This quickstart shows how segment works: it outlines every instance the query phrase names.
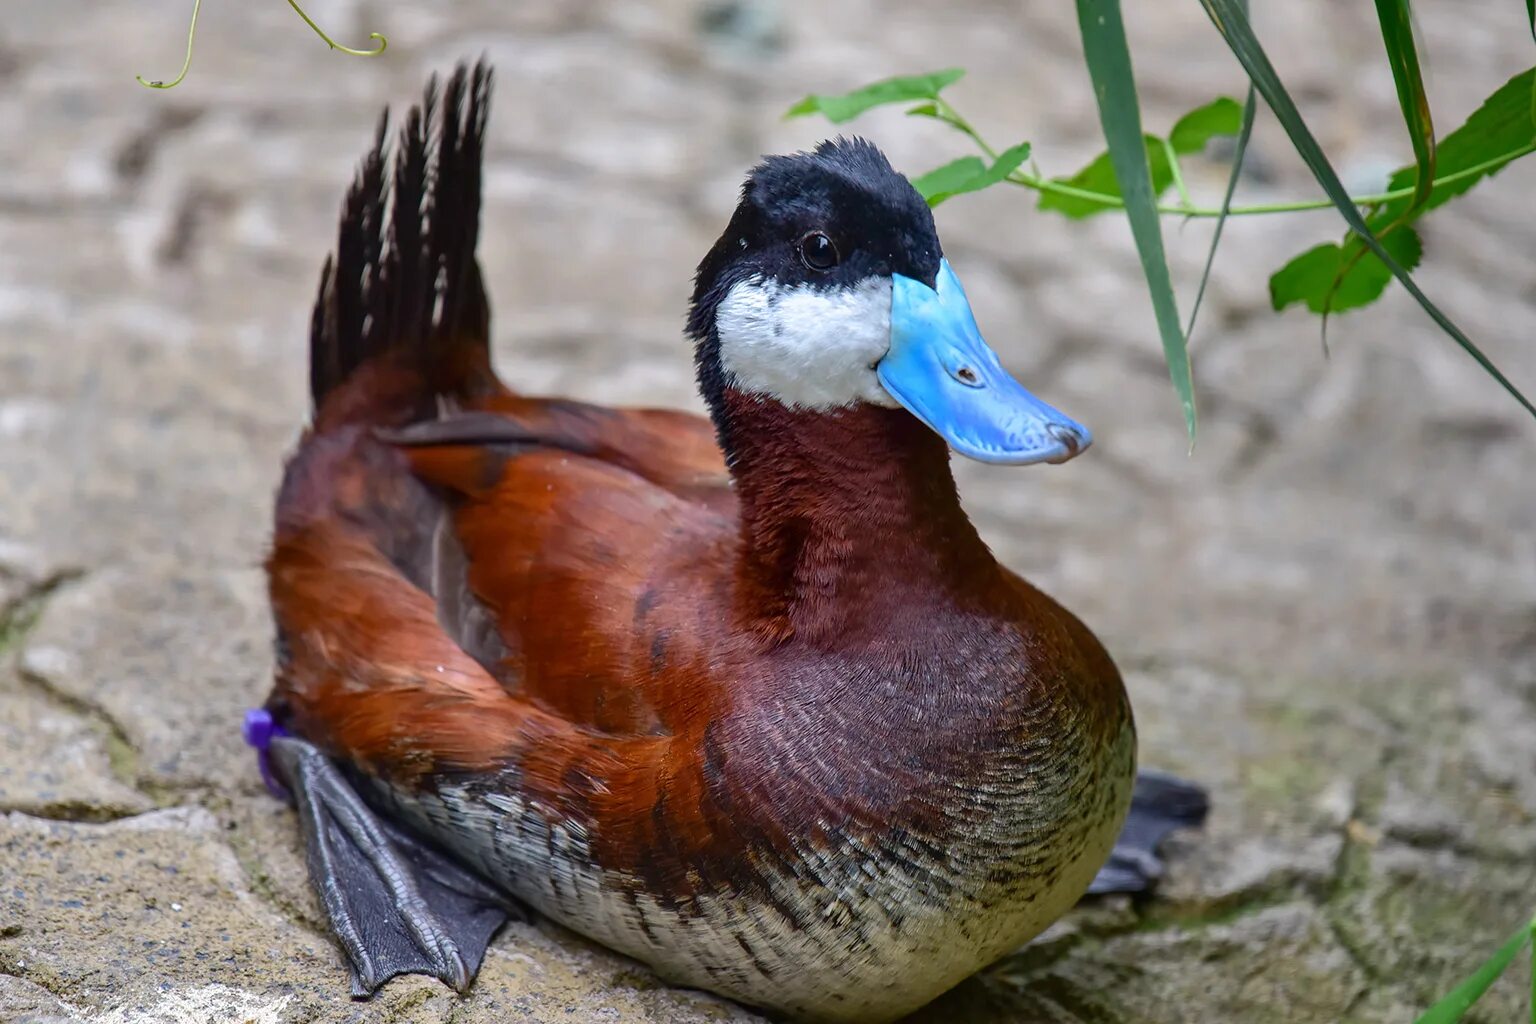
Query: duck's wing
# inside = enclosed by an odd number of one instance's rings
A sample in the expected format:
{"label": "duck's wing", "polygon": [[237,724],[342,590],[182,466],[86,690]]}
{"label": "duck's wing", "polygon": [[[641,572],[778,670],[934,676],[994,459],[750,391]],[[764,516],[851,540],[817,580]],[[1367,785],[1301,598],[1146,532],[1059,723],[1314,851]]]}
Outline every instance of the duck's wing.
{"label": "duck's wing", "polygon": [[703,710],[730,640],[729,576],[736,543],[735,523],[730,490],[704,486],[651,458],[647,468],[673,474],[654,483],[617,461],[557,446],[480,439],[470,442],[441,438],[400,447],[416,477],[446,496],[448,510],[436,535],[432,590],[443,627],[517,697],[535,701],[571,722],[612,734],[684,731]]}
{"label": "duck's wing", "polygon": [[[314,886],[352,968],[354,992],[364,995],[398,973],[428,973],[461,988],[471,980],[490,936],[507,912],[507,902],[433,846],[432,837],[463,840],[516,835],[496,876],[506,884],[555,885],[574,853],[560,843],[601,834],[607,853],[594,849],[581,856],[616,861],[628,850],[655,850],[662,836],[693,836],[711,815],[702,730],[607,733],[511,692],[444,631],[432,596],[411,582],[365,533],[345,521],[328,521],[280,535],[269,564],[280,651],[275,691],[266,708],[289,735],[272,739],[268,752],[279,780],[296,798]],[[491,788],[471,795],[465,787],[483,782]]]}
{"label": "duck's wing", "polygon": [[[596,544],[593,523],[624,520],[626,545],[667,535],[666,517],[728,526],[729,518],[690,496],[719,464],[703,429],[662,413],[598,414],[553,404],[525,403],[506,392],[489,367],[487,302],[474,256],[488,71],[461,69],[407,118],[388,168],[383,127],[345,203],[336,256],[326,267],[311,331],[313,423],[287,467],[278,498],[268,576],[277,636],[275,686],[264,710],[274,727],[255,741],[300,808],[313,882],[363,993],[399,972],[427,972],[458,986],[469,980],[504,909],[418,840],[433,831],[480,836],[503,825],[545,830],[548,856],[601,820],[611,851],[657,849],[660,835],[697,836],[710,804],[701,764],[703,701],[685,728],[627,728],[649,714],[579,715],[533,699],[499,676],[502,665],[470,637],[479,606],[464,567],[480,564],[513,575],[528,569],[490,554],[513,535],[491,530],[482,541],[466,533],[465,511],[492,507],[452,494],[415,471],[436,464],[436,477],[452,481],[454,460],[502,470],[486,484],[509,480],[528,503],[543,495],[595,496],[568,504],[570,532]],[[626,613],[631,634],[644,583],[621,549],[608,552],[608,574],[558,606],[573,623],[582,602],[599,601],[606,620],[588,614],[585,634],[570,629],[562,665],[612,665],[597,631]],[[385,438],[442,418],[444,410],[493,417],[500,435],[470,443],[463,420],[437,429],[446,435],[398,444]],[[488,778],[521,801],[517,815],[486,801],[469,808],[463,786]],[[520,841],[509,848],[525,876],[557,878],[542,844]],[[561,632],[544,628],[506,634],[554,650]],[[597,569],[598,549],[578,546],[553,554]],[[584,695],[590,711],[616,690]],[[423,818],[424,806],[453,819],[448,824]],[[510,588],[488,585],[490,595],[535,592]],[[487,632],[500,643],[499,620]]]}
{"label": "duck's wing", "polygon": [[469,407],[381,435],[401,447],[473,447],[497,449],[506,452],[542,447],[599,461],[627,471],[686,500],[699,502],[724,513],[734,510],[730,479],[712,423],[702,416],[670,409],[616,408],[563,399],[546,399],[501,392],[476,399]]}

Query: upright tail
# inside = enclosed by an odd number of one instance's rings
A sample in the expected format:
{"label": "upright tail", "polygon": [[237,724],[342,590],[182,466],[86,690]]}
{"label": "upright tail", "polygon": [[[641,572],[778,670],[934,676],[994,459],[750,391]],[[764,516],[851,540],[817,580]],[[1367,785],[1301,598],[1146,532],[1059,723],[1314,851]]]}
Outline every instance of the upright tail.
{"label": "upright tail", "polygon": [[[471,69],[459,64],[440,92],[435,75],[428,83],[422,103],[407,114],[392,155],[388,145],[388,111],[380,118],[375,144],[363,161],[343,205],[335,254],[325,264],[312,319],[310,351],[310,384],[317,428],[352,422],[400,422],[432,415],[438,398],[478,394],[497,386],[489,361],[489,308],[475,253],[478,239],[484,141],[492,72],[482,60]],[[360,375],[363,367],[382,367]]]}

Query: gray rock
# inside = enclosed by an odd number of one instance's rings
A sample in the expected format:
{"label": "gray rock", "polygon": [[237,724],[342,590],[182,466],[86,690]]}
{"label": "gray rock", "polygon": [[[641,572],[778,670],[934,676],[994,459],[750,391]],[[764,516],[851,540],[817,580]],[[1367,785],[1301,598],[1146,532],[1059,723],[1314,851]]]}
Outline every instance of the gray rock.
{"label": "gray rock", "polygon": [[131,749],[116,746],[121,740],[56,702],[0,682],[0,748],[8,753],[0,762],[0,809],[54,818],[109,819],[145,811],[154,806],[148,797],[115,777],[112,752],[116,748],[120,762],[132,759]]}
{"label": "gray rock", "polygon": [[52,1024],[69,1019],[69,1007],[46,989],[39,985],[21,978],[8,976],[0,976],[0,1012],[6,1020],[22,1024]]}
{"label": "gray rock", "polygon": [[1229,923],[1084,940],[1057,955],[1033,959],[1028,951],[973,978],[913,1019],[919,1021],[1061,1022],[1111,1021],[1138,1024],[1167,1021],[1210,1022],[1272,1022],[1360,1020],[1385,1022],[1395,1018],[1353,1015],[1371,990],[1370,980],[1335,939],[1318,909],[1307,904],[1287,904],[1263,910]]}
{"label": "gray rock", "polygon": [[120,731],[136,757],[131,770],[139,781],[158,786],[206,785],[215,779],[238,779],[249,762],[239,733],[242,711],[260,701],[270,673],[269,629],[262,577],[254,568],[213,575],[184,575],[173,567],[147,565],[135,571],[105,570],[57,593],[28,637],[20,657],[20,671],[37,685],[96,709]]}
{"label": "gray rock", "polygon": [[753,1018],[716,999],[662,988],[643,968],[566,934],[518,925],[500,937],[471,996],[461,1001],[436,982],[413,978],[392,984],[369,1005],[350,1002],[339,954],[327,938],[285,919],[274,903],[252,891],[238,859],[224,841],[228,832],[210,812],[186,805],[101,825],[45,821],[13,813],[0,821],[0,852],[8,866],[6,891],[0,894],[0,973],[29,983],[0,999],[41,999],[35,988],[57,995],[64,1009],[104,1015],[92,1021],[152,1022],[185,1020],[190,1012],[198,1021],[345,1022],[384,1019],[438,1022],[452,1012],[455,1020],[556,1020],[575,1012],[583,1020],[747,1020]]}
{"label": "gray rock", "polygon": [[[1386,842],[1376,849],[1357,849],[1328,913],[1338,938],[1349,948],[1357,961],[1375,977],[1392,980],[1395,991],[1410,1004],[1426,1008],[1470,974],[1531,917],[1531,893],[1536,890],[1536,869],[1529,860],[1511,864],[1475,860],[1448,850],[1423,850]],[[1516,1020],[1529,1013],[1530,988],[1518,969],[1492,987],[1467,1020],[1490,1022]],[[1457,937],[1451,943],[1438,940],[1447,934]]]}

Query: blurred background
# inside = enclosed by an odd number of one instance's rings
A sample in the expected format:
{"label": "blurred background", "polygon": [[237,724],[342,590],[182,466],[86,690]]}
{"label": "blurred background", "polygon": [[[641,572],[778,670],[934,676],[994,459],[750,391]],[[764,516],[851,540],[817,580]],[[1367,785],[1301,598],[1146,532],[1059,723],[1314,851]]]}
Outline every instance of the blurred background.
{"label": "blurred background", "polygon": [[[291,816],[263,794],[237,732],[240,712],[264,697],[271,666],[261,563],[280,463],[305,420],[308,310],[341,197],[382,105],[412,101],[428,73],[485,52],[497,67],[482,244],[499,366],[512,386],[606,402],[699,408],[681,325],[694,267],[728,219],[742,175],[762,154],[808,147],[836,129],[781,113],[807,92],[835,93],[890,75],[964,66],[970,75],[946,94],[997,145],[1028,139],[1044,172],[1069,174],[1104,148],[1071,5],[974,0],[648,0],[312,0],[307,11],[342,43],[385,32],[389,51],[371,60],[333,54],[279,1],[205,4],[190,76],[177,90],[153,93],[133,81],[174,76],[191,6],[178,0],[8,0],[0,29],[0,812],[0,1001],[0,1019],[429,1021],[754,1019],[725,1003],[662,988],[645,970],[546,924],[509,927],[466,1001],[421,978],[397,982],[372,1006],[354,1005],[305,883]],[[957,465],[969,510],[1002,558],[1073,608],[1102,636],[1129,677],[1145,763],[1210,785],[1216,806],[1205,832],[1178,838],[1162,892],[1148,904],[1099,903],[929,1011],[927,1019],[1092,1022],[1408,1020],[1458,981],[1536,908],[1536,425],[1394,286],[1379,306],[1333,319],[1325,359],[1316,317],[1269,309],[1267,276],[1298,251],[1343,235],[1334,212],[1231,220],[1192,352],[1202,431],[1190,455],[1130,234],[1118,215],[1076,224],[1035,210],[1033,193],[1002,187],[941,206],[939,232],[989,339],[1028,387],[1095,430],[1094,452],[1064,467],[1011,470]],[[1370,3],[1296,0],[1257,8],[1257,30],[1347,184],[1367,192],[1412,158]],[[1423,288],[1528,392],[1536,390],[1536,169],[1527,161],[1424,220]],[[1520,5],[1509,0],[1442,0],[1417,6],[1432,103],[1443,134],[1536,55]],[[1126,5],[1147,130],[1247,83],[1198,3]],[[853,123],[912,175],[969,152],[958,136],[893,108]],[[1262,113],[1239,196],[1257,202],[1318,194],[1284,137]],[[1182,307],[1187,311],[1209,241],[1209,222],[1163,222]],[[1478,1006],[1484,1021],[1515,1020],[1530,974],[1519,967]],[[1196,196],[1218,203],[1228,170],[1216,150],[1190,165]]]}

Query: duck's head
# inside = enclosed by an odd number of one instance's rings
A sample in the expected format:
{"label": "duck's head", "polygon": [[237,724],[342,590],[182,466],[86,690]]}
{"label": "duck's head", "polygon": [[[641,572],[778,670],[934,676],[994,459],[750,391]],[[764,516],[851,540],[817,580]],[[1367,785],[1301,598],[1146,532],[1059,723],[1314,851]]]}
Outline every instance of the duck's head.
{"label": "duck's head", "polygon": [[1090,446],[1089,430],[1032,395],[1004,369],[979,332],[961,284],[943,255],[930,209],[909,182],[867,140],[842,138],[822,143],[814,152],[768,158],[750,173],[729,226],[699,267],[688,329],[697,342],[700,385],[720,424],[722,395],[728,388],[798,409],[825,411],[860,404],[906,408],[962,455],[985,462],[1016,465],[1066,461]]}

